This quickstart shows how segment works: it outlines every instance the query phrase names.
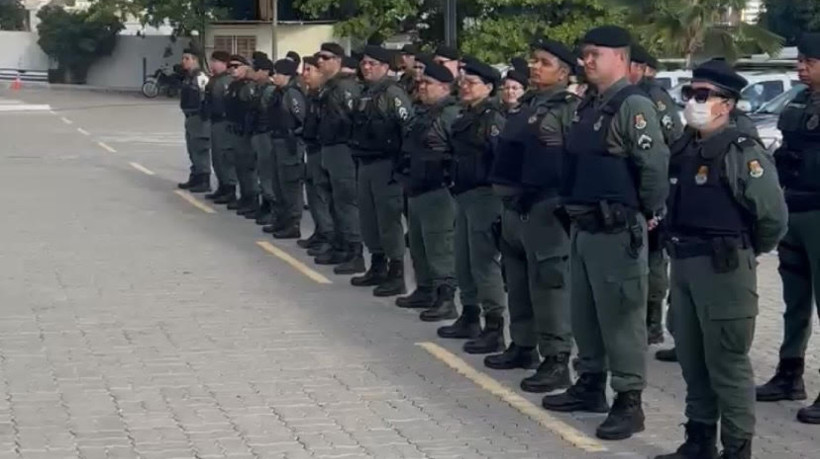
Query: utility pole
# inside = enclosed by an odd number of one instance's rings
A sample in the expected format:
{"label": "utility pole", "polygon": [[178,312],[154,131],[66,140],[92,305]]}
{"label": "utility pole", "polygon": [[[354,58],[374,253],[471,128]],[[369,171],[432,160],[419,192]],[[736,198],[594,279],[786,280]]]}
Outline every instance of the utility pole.
{"label": "utility pole", "polygon": [[445,43],[450,46],[457,47],[457,0],[442,0],[444,1]]}

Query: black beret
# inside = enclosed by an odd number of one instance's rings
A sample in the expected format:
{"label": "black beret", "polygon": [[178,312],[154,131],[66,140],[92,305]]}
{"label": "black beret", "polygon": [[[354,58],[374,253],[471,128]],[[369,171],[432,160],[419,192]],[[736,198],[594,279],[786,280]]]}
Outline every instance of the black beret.
{"label": "black beret", "polygon": [[820,59],[820,33],[804,33],[801,37],[798,43],[798,52],[808,58]]}
{"label": "black beret", "polygon": [[536,50],[543,50],[553,55],[574,70],[577,65],[577,57],[567,46],[560,42],[546,38],[540,38],[531,44],[531,47]]}
{"label": "black beret", "polygon": [[265,53],[260,51],[254,51],[252,54],[252,60],[267,59],[268,57],[269,56]]}
{"label": "black beret", "polygon": [[297,74],[297,70],[298,66],[295,62],[289,59],[279,59],[274,65],[274,69],[275,73],[289,76],[293,76]]}
{"label": "black beret", "polygon": [[449,46],[443,45],[438,47],[435,51],[434,56],[440,56],[452,60],[459,60],[461,56],[459,52],[456,48]]}
{"label": "black beret", "polygon": [[254,60],[253,66],[255,71],[264,70],[270,72],[274,71],[274,66],[273,62],[269,59],[265,57],[266,58],[262,58]]}
{"label": "black beret", "polygon": [[718,58],[707,61],[693,70],[693,82],[708,82],[737,96],[739,95],[742,89],[748,85],[748,81],[737,73],[724,59]]}
{"label": "black beret", "polygon": [[452,73],[449,69],[442,65],[434,62],[429,63],[425,64],[424,75],[428,77],[432,78],[442,83],[451,83],[454,81],[454,77]]}
{"label": "black beret", "polygon": [[230,54],[225,51],[219,50],[212,52],[211,57],[212,60],[219,61],[226,63],[230,62],[231,58]]}
{"label": "black beret", "polygon": [[192,55],[197,56],[197,51],[192,48],[186,48],[181,52],[184,54],[188,54]]}
{"label": "black beret", "polygon": [[529,76],[527,73],[520,71],[516,69],[512,69],[507,72],[505,79],[516,81],[522,85],[526,88],[528,85],[529,80]]}
{"label": "black beret", "polygon": [[305,65],[309,65],[314,67],[318,67],[318,58],[315,56],[308,56],[304,58],[303,62]]}
{"label": "black beret", "polygon": [[469,64],[477,62],[480,62],[480,60],[474,56],[468,54],[464,54],[461,59],[461,67],[463,68],[467,66]]}
{"label": "black beret", "polygon": [[649,58],[647,62],[647,66],[654,69],[660,69],[660,64],[657,58],[649,54]]}
{"label": "black beret", "polygon": [[431,64],[434,63],[434,56],[428,53],[421,53],[416,56],[416,61],[426,66]]}
{"label": "black beret", "polygon": [[299,54],[294,51],[288,51],[287,55],[286,53],[286,58],[288,58],[294,61],[298,64],[301,63],[301,58]]}
{"label": "black beret", "polygon": [[355,69],[358,68],[359,60],[352,56],[347,56],[342,59],[342,67],[351,69]]}
{"label": "black beret", "polygon": [[330,42],[328,43],[323,43],[320,48],[321,51],[325,51],[335,55],[336,56],[341,58],[346,54],[342,46],[337,43]]}
{"label": "black beret", "polygon": [[485,63],[478,61],[473,61],[464,66],[464,70],[465,74],[478,76],[487,84],[497,85],[500,80],[500,74],[495,68]]}
{"label": "black beret", "polygon": [[529,70],[529,64],[527,60],[523,57],[518,56],[513,58],[510,62],[513,69],[523,72],[525,71],[528,72]]}
{"label": "black beret", "polygon": [[417,55],[420,51],[420,50],[418,46],[414,44],[407,44],[403,46],[401,50],[402,54]]}
{"label": "black beret", "polygon": [[631,45],[630,50],[631,62],[639,64],[648,64],[651,57],[648,51],[642,46],[639,44],[635,43]]}
{"label": "black beret", "polygon": [[238,54],[235,54],[230,56],[230,61],[234,61],[239,62],[243,65],[247,65],[246,66],[250,65],[250,63],[247,58],[243,56]]}
{"label": "black beret", "polygon": [[372,45],[368,45],[364,48],[363,55],[369,57],[382,63],[389,64],[391,63],[393,55],[390,51],[386,49],[379,46]]}
{"label": "black beret", "polygon": [[612,25],[606,25],[591,29],[587,32],[582,41],[583,44],[591,45],[610,48],[618,48],[629,47],[632,42],[630,34],[626,29]]}

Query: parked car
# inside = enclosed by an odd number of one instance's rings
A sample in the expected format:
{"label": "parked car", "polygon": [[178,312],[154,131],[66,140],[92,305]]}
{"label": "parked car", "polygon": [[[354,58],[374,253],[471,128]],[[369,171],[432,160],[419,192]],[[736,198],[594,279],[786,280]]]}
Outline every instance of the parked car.
{"label": "parked car", "polygon": [[669,90],[681,84],[684,84],[690,82],[692,78],[692,72],[685,70],[678,70],[674,71],[660,71],[655,78],[655,81],[666,89]]}
{"label": "parked car", "polygon": [[797,83],[788,90],[764,104],[757,110],[749,114],[756,126],[760,135],[760,137],[768,151],[773,152],[782,144],[782,134],[777,127],[779,116],[789,103],[798,95],[807,89],[806,85],[801,83]]}
{"label": "parked car", "polygon": [[796,72],[778,72],[774,73],[758,72],[740,72],[741,75],[749,81],[748,86],[741,91],[741,100],[737,106],[742,110],[748,112],[754,112],[768,102],[788,91],[793,87],[800,84]]}

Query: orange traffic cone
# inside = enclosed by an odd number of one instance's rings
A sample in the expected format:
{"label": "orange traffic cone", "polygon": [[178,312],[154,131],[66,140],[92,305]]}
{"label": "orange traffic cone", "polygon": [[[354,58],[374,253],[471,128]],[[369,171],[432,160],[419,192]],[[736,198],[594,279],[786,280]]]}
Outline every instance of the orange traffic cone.
{"label": "orange traffic cone", "polygon": [[22,83],[19,74],[17,76],[10,86],[10,89],[16,91],[21,89],[22,87]]}

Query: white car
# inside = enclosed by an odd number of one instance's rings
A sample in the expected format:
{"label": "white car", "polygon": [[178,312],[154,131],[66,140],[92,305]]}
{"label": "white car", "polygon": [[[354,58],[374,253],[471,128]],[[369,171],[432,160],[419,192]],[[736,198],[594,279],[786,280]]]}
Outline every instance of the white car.
{"label": "white car", "polygon": [[666,89],[669,90],[679,85],[690,82],[692,78],[692,72],[685,70],[676,70],[674,71],[662,71],[658,73],[654,80]]}
{"label": "white car", "polygon": [[[775,73],[757,72],[740,72],[741,75],[748,80],[749,84],[741,91],[741,99],[738,104],[738,108],[747,112],[754,112],[768,102],[799,84],[799,80],[796,72],[779,72]],[[679,105],[684,106],[681,95],[681,88],[689,82],[684,82],[676,86],[669,90],[670,95]]]}

